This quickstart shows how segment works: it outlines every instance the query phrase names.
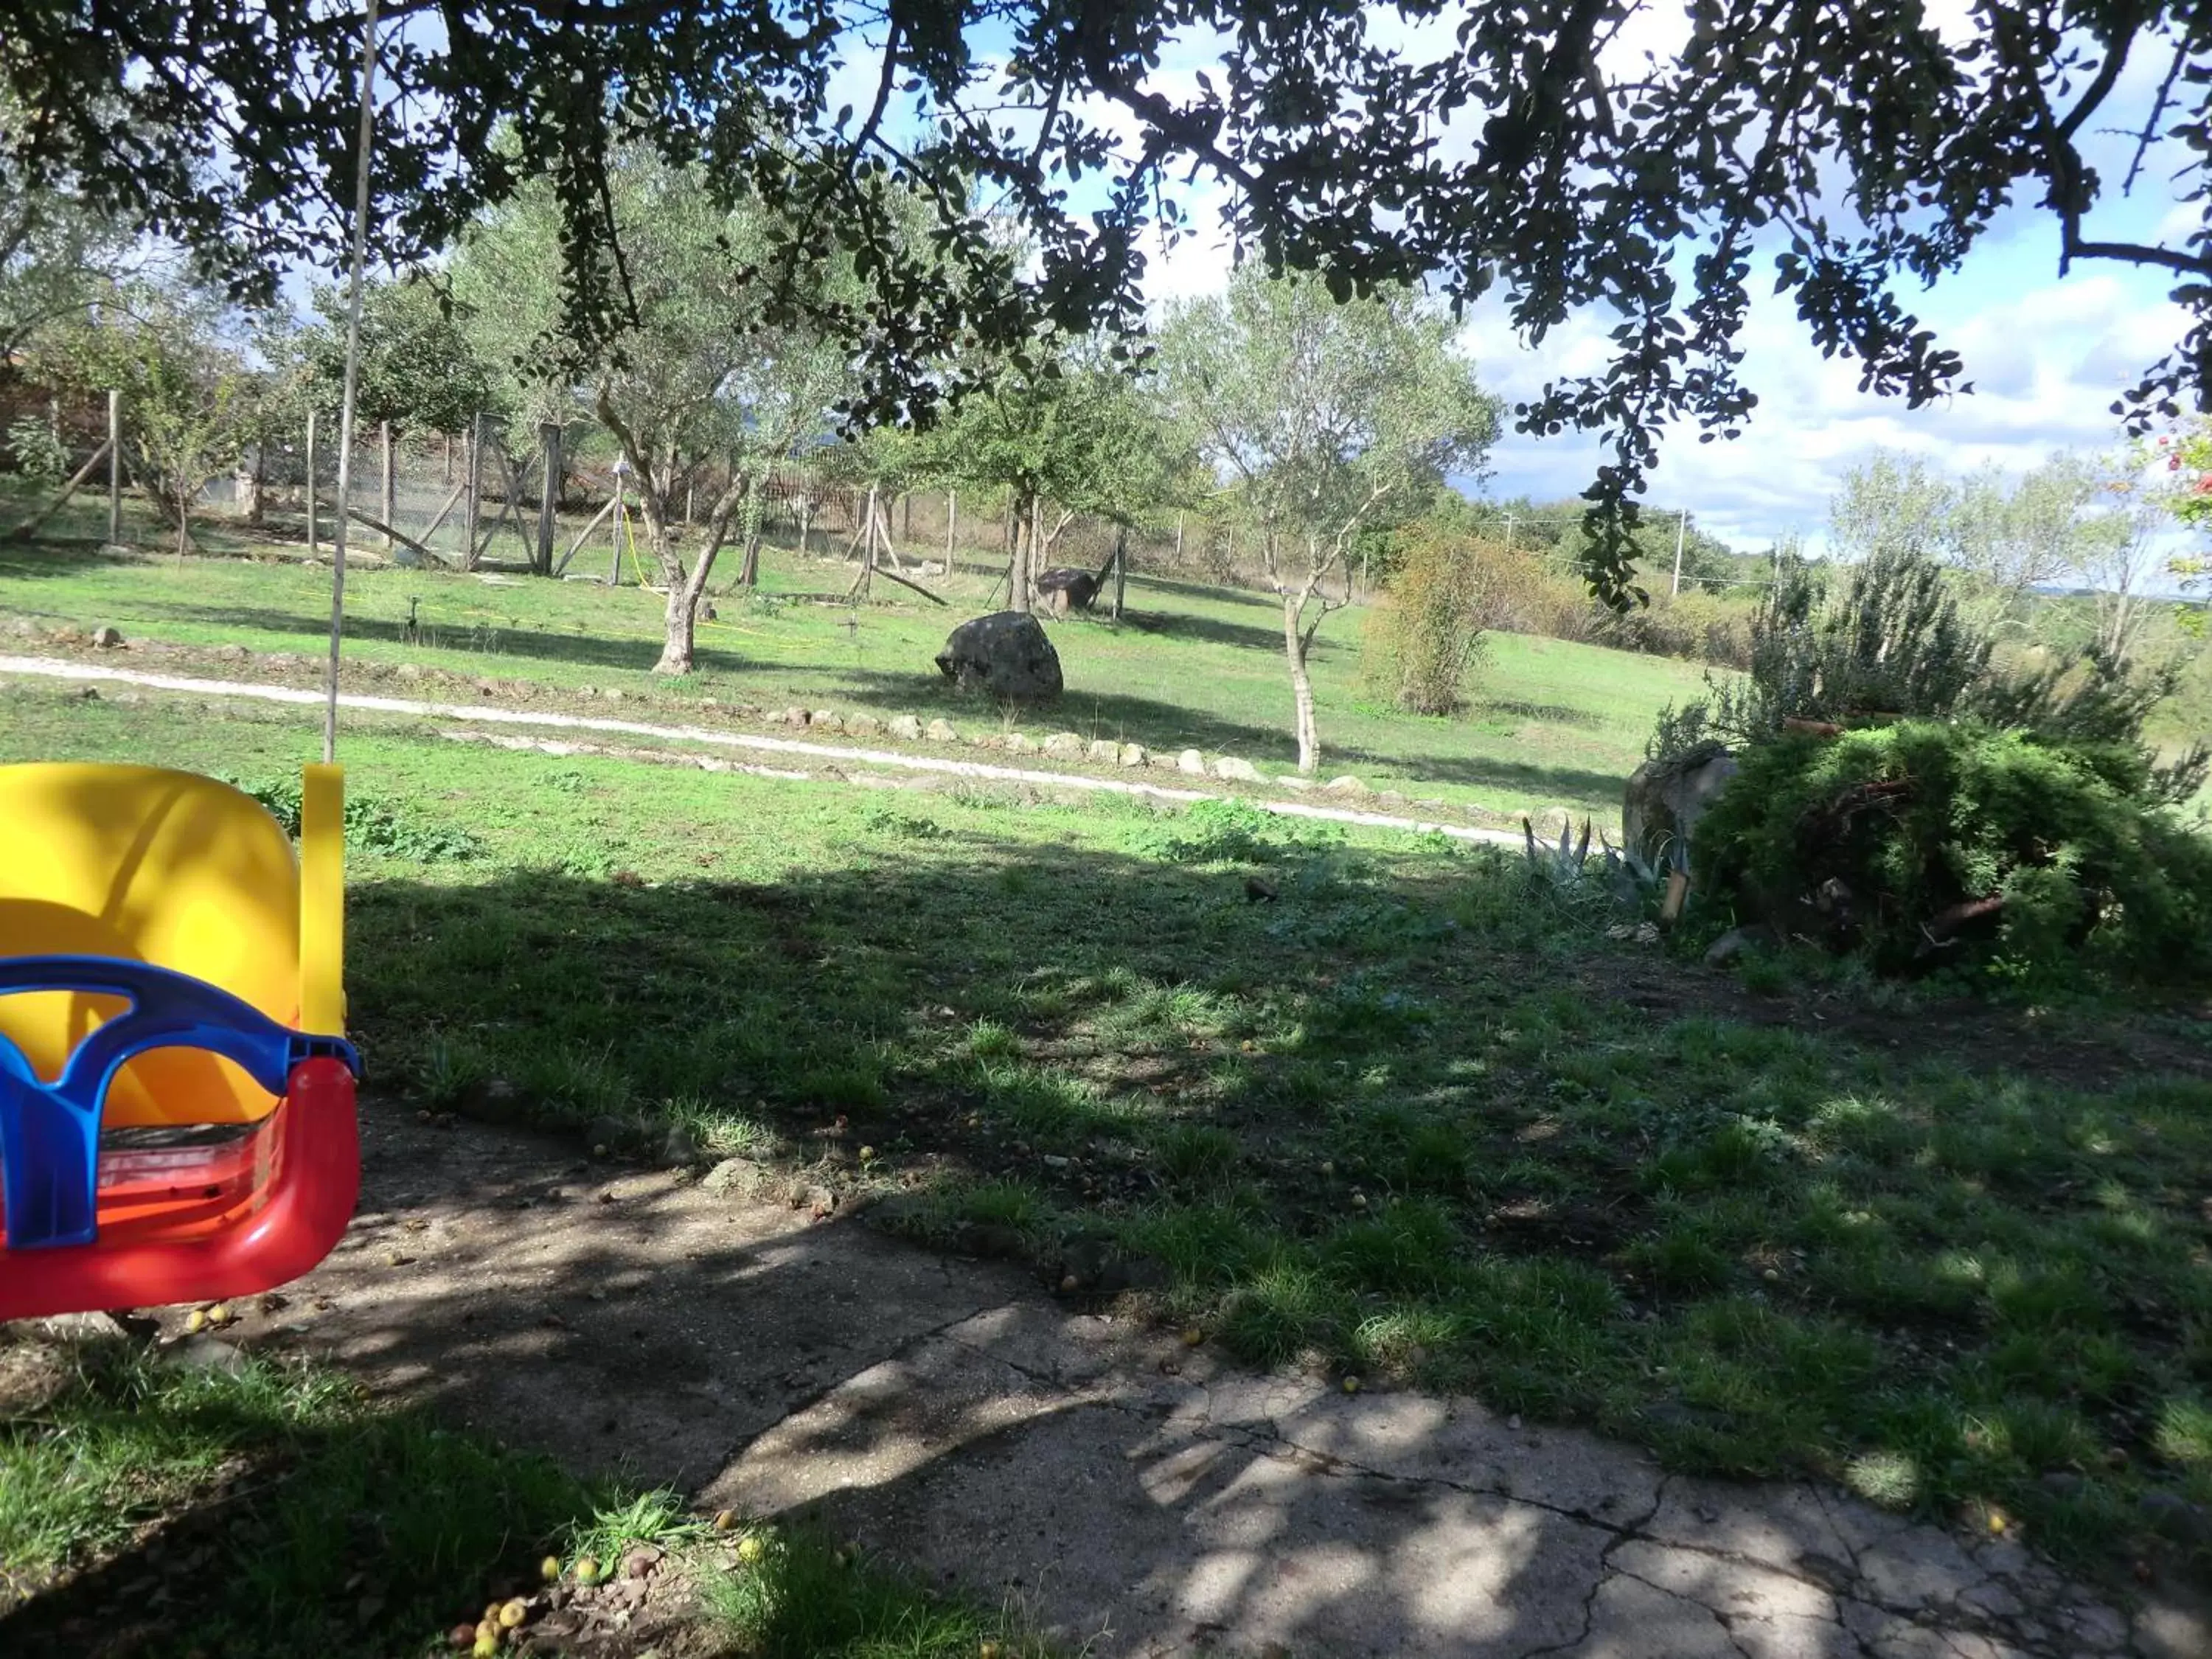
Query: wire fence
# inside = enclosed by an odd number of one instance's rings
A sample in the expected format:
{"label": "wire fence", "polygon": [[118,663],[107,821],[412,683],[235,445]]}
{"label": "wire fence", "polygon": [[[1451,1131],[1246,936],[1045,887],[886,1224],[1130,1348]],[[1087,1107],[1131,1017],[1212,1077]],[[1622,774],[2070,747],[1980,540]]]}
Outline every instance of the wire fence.
{"label": "wire fence", "polygon": [[[640,522],[637,490],[595,427],[516,428],[483,417],[468,433],[420,434],[373,422],[357,427],[349,467],[350,550],[399,563],[657,584],[663,578]],[[870,562],[872,538],[901,568],[1002,572],[1012,562],[1015,532],[1006,489],[901,489],[854,475],[844,451],[780,460],[753,477],[755,495],[732,523],[732,580],[751,575],[763,551]],[[1130,572],[1249,589],[1269,586],[1258,537],[1229,514],[1194,509],[1161,511],[1129,523],[1048,508],[1036,569],[1075,568],[1103,577],[1117,554]],[[194,507],[319,553],[335,538],[338,458],[335,422],[305,415],[264,425],[235,464],[204,483]],[[1,463],[22,468],[25,449],[43,432],[42,481],[119,497],[133,481],[108,453],[110,410],[100,397],[30,396],[19,383],[0,388]],[[696,556],[708,518],[733,477],[733,460],[726,457],[704,459],[679,479],[668,503],[671,536],[679,562]],[[1576,510],[1496,511],[1485,526],[1508,550],[1554,556],[1581,518]],[[1711,592],[1771,586],[1770,577],[1683,572],[1676,581],[1664,568],[1650,572],[1671,588]],[[1371,594],[1382,574],[1356,557],[1341,574],[1352,598]],[[119,500],[107,514],[109,540],[124,534]]]}

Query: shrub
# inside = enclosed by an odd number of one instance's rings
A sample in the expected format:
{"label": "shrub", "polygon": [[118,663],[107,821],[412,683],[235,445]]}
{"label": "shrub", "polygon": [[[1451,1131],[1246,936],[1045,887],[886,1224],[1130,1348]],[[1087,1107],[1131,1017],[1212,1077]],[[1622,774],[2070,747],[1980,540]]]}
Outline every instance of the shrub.
{"label": "shrub", "polygon": [[47,489],[59,485],[70,471],[70,456],[47,420],[27,415],[8,428],[7,447],[18,473],[28,482]]}
{"label": "shrub", "polygon": [[2148,806],[2104,749],[1968,721],[1911,720],[1826,738],[1790,734],[1749,746],[1741,757],[1741,771],[1696,830],[1696,860],[1705,885],[1741,893],[1786,928],[1864,955],[1888,970],[1964,963],[2018,975],[2060,976],[2074,963],[2122,977],[2172,981],[2212,977],[2212,843]]}
{"label": "shrub", "polygon": [[1390,586],[1367,618],[1364,646],[1365,675],[1376,690],[1410,713],[1449,714],[1461,708],[1466,673],[1480,655],[1481,639],[1478,614],[1482,595],[1483,568],[1471,547],[1462,540],[1424,527],[1406,538]]}
{"label": "shrub", "polygon": [[1776,582],[1758,604],[1750,622],[1747,672],[1742,679],[1706,680],[1707,696],[1684,708],[1664,710],[1649,750],[1655,757],[1668,757],[1715,738],[1738,744],[1778,734],[1790,718],[1834,723],[1866,717],[1946,719],[1984,678],[1993,647],[1990,637],[1962,619],[1940,566],[1916,549],[1891,544],[1847,570],[1841,588],[1832,593],[1826,574],[1796,559],[1778,564]]}

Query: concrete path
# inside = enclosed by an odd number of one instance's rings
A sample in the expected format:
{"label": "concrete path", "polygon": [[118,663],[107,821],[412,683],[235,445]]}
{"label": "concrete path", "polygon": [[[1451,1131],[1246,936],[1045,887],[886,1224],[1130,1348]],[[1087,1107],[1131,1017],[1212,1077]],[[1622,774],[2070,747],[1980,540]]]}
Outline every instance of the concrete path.
{"label": "concrete path", "polygon": [[810,1510],[842,1534],[993,1601],[1012,1598],[1042,1626],[1091,1656],[1435,1655],[1594,1659],[1946,1659],[2212,1653],[2212,1627],[2178,1605],[2124,1606],[2063,1581],[2014,1541],[1963,1540],[1803,1484],[1738,1486],[1666,1475],[1640,1454],[1590,1436],[1503,1421],[1473,1401],[1383,1392],[1347,1396],[1310,1377],[1252,1375],[1168,1334],[1061,1307],[1011,1267],[950,1259],[898,1243],[852,1218],[815,1219],[822,1192],[761,1190],[757,1165],[708,1181],[580,1163],[570,1146],[476,1125],[434,1126],[370,1107],[362,1216],[332,1260],[243,1326],[246,1340],[305,1346],[390,1389],[436,1398],[470,1421],[580,1466],[678,1486],[708,1504],[770,1516]]}
{"label": "concrete path", "polygon": [[[477,726],[544,729],[694,744],[913,775],[951,777],[1131,796],[1185,805],[1220,797],[1236,785],[1196,789],[1026,767],[910,754],[898,750],[733,732],[717,727],[659,725],[634,720],[342,692],[339,707],[356,711],[441,719]],[[130,670],[94,662],[0,655],[0,672],[88,684],[115,684],[212,700],[235,699],[321,707],[325,693],[302,688]],[[1466,842],[1520,847],[1524,838],[1506,831],[1370,811],[1256,796],[1245,790],[1237,797],[1260,810],[1285,817],[1444,836]],[[814,773],[702,762],[710,769],[743,769],[800,781],[817,781]],[[842,772],[830,771],[826,781],[850,781]],[[558,744],[539,741],[535,746],[562,753]]]}

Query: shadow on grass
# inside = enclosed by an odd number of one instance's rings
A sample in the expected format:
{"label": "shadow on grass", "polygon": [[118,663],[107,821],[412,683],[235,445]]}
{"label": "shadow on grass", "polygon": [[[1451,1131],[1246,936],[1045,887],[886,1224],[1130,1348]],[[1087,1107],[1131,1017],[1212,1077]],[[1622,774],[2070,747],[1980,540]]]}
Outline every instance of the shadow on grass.
{"label": "shadow on grass", "polygon": [[1619,799],[1626,785],[1625,776],[1584,768],[1511,760],[1502,757],[1432,755],[1411,757],[1354,746],[1330,745],[1324,742],[1322,771],[1330,771],[1337,761],[1420,781],[1463,786],[1480,791],[1494,791],[1552,803],[1605,802]]}
{"label": "shadow on grass", "polygon": [[1144,609],[1133,605],[1125,608],[1122,626],[1152,637],[1192,641],[1238,649],[1282,653],[1285,647],[1280,627],[1237,622],[1188,611],[1173,611]]}
{"label": "shadow on grass", "polygon": [[[466,628],[445,625],[428,617],[412,638],[403,622],[349,614],[346,626],[349,640],[386,642],[423,653],[426,660],[463,657],[474,672],[495,673],[501,657],[521,658],[591,668],[649,672],[660,653],[659,641],[537,629],[525,623]],[[148,614],[184,622],[243,628],[322,646],[327,642],[329,617],[259,606],[201,605],[156,602],[140,607]],[[715,647],[702,635],[695,658],[702,672],[733,674],[755,672],[758,665],[735,653]]]}
{"label": "shadow on grass", "polygon": [[[1322,829],[1129,811],[1123,851],[1056,847],[1048,826],[976,830],[974,811],[1054,812],[1010,792],[968,789],[966,828],[939,824],[921,800],[889,797],[859,820],[856,860],[764,884],[680,881],[659,889],[540,872],[471,885],[372,883],[353,905],[356,1006],[380,1082],[435,1110],[501,1097],[529,1119],[658,1146],[672,1123],[739,1152],[763,1135],[821,1156],[866,1144],[884,1170],[935,1170],[925,1231],[979,1221],[962,1193],[1010,1191],[1032,1248],[1086,1232],[1161,1264],[1182,1306],[1204,1310],[1243,1357],[1272,1363],[1316,1350],[1350,1367],[1480,1389],[1493,1404],[1630,1434],[1682,1467],[1733,1474],[1838,1473],[1863,1454],[1909,1457],[1929,1504],[1998,1501],[2080,1542],[2133,1503],[2118,1486],[2060,1494],[2040,1484],[2038,1446],[2148,1443],[2145,1416],[2093,1403],[2181,1388],[2191,1267],[2182,1169],[2212,1170],[2212,1125],[2187,1115],[2212,1095],[2111,1038],[2109,1061],[2144,1091],[2134,1108],[2020,1079],[2039,1047],[1996,1035],[1962,1051],[1969,1073],[1841,1038],[1794,1004],[1759,1004],[1647,951],[1586,979],[1596,922],[1577,922],[1527,885],[1516,860],[1471,853],[1391,878]],[[2089,1346],[2009,1365],[2043,1301],[1957,1279],[1947,1261],[2004,1237],[2049,1291],[2124,1273],[2141,1314],[2069,1296],[2066,1317],[2096,1327]],[[1877,1248],[1832,1224],[1832,1160],[1856,1147],[1859,1210],[1923,1219]],[[2100,1208],[2113,1182],[2177,1230],[2123,1242]],[[2092,1119],[2120,1137],[2084,1151]],[[1974,1427],[1993,1412],[2013,1424],[2005,1437]]]}

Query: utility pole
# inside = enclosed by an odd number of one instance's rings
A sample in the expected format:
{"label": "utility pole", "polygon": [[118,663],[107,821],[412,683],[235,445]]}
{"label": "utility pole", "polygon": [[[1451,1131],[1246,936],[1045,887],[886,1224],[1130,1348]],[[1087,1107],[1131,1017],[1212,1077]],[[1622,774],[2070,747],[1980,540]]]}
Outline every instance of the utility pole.
{"label": "utility pole", "polygon": [[1672,584],[1669,597],[1679,596],[1686,521],[1686,508],[1678,512],[1677,536],[1674,551]]}

